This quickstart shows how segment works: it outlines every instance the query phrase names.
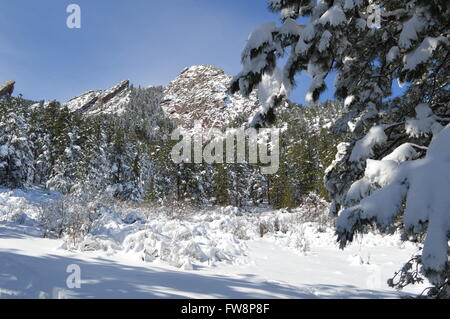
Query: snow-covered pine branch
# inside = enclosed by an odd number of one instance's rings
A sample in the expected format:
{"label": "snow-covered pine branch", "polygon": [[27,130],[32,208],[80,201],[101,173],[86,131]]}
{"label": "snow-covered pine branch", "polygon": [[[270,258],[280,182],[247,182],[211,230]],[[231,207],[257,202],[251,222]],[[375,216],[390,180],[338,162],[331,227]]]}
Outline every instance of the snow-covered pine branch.
{"label": "snow-covered pine branch", "polygon": [[450,186],[450,124],[436,133],[424,158],[415,159],[415,152],[409,144],[402,145],[389,156],[380,161],[368,160],[364,177],[352,185],[345,201],[349,203],[359,200],[359,204],[342,211],[337,221],[337,229],[338,239],[343,249],[349,241],[352,241],[355,234],[363,230],[364,225],[374,222],[381,228],[386,230],[392,227],[395,219],[402,214],[404,227],[407,234],[415,234],[427,233],[422,255],[422,261],[425,273],[437,285],[445,281],[448,270],[448,237],[450,233],[450,198],[448,194]]}
{"label": "snow-covered pine branch", "polygon": [[[449,217],[446,199],[450,190],[448,175],[448,163],[440,150],[450,145],[448,130],[449,105],[448,74],[450,70],[448,16],[448,2],[439,0],[386,1],[344,0],[329,1],[285,0],[270,0],[269,9],[280,13],[281,25],[267,24],[257,29],[250,37],[243,54],[243,70],[234,78],[231,89],[247,95],[254,89],[259,89],[264,78],[280,74],[284,77],[277,82],[287,87],[295,86],[295,76],[305,71],[312,79],[305,100],[310,104],[315,103],[326,88],[324,79],[335,72],[335,96],[344,106],[345,114],[335,125],[334,132],[348,134],[348,141],[339,145],[335,161],[326,171],[325,184],[332,200],[330,212],[335,215],[341,215],[338,233],[342,246],[369,222],[376,221],[383,229],[396,228],[393,222],[405,209],[403,225],[409,232],[424,232],[428,226],[427,238],[440,238],[437,244],[434,239],[427,239],[423,257],[425,274],[435,283],[448,278],[448,265],[444,265],[444,255],[448,256],[448,236],[445,232]],[[274,110],[284,98],[289,98],[289,90],[273,89],[273,97],[252,121],[256,125],[263,125],[273,119]],[[404,88],[400,96],[393,97],[393,86],[396,81]],[[287,56],[286,63],[280,66],[277,58]],[[380,17],[374,16],[374,5],[378,5]],[[297,23],[300,17],[310,20],[305,24]],[[431,171],[433,166],[442,170],[441,174]],[[374,18],[380,18],[379,25],[374,27]],[[442,229],[436,229],[433,223],[440,223]],[[408,203],[406,211],[402,200]],[[264,92],[265,98],[271,94]]]}

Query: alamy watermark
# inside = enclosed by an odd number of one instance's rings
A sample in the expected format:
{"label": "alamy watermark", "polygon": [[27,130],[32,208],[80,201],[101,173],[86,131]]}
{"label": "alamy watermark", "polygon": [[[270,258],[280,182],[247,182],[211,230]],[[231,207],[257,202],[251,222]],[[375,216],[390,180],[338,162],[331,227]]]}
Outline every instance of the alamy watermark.
{"label": "alamy watermark", "polygon": [[202,127],[201,122],[196,122],[194,129],[191,131],[184,131],[181,129],[176,129],[172,134],[172,140],[179,142],[172,148],[171,157],[174,163],[178,164],[183,163],[206,164],[247,164],[260,165],[261,173],[267,175],[276,174],[279,169],[280,147],[280,129],[266,128],[261,129],[247,128],[227,129],[225,133],[217,129],[212,128],[206,132]]}
{"label": "alamy watermark", "polygon": [[75,4],[71,4],[67,6],[66,11],[69,15],[66,20],[66,24],[69,29],[80,29],[81,27],[81,9],[79,5]]}
{"label": "alamy watermark", "polygon": [[[66,20],[66,24],[69,29],[81,29],[81,7],[77,4],[69,4],[66,9],[66,11],[69,15]],[[370,28],[377,28],[377,29],[381,28],[381,12],[382,10],[380,6],[375,4],[372,4],[367,7],[368,18],[367,16],[367,26]]]}
{"label": "alamy watermark", "polygon": [[67,288],[72,289],[80,289],[81,287],[81,269],[79,265],[75,264],[72,264],[67,267],[66,272],[71,274],[67,277],[66,282]]}
{"label": "alamy watermark", "polygon": [[374,28],[378,29],[381,28],[381,7],[378,5],[372,4],[367,7],[367,12],[369,15],[367,19],[367,26],[370,28]]}

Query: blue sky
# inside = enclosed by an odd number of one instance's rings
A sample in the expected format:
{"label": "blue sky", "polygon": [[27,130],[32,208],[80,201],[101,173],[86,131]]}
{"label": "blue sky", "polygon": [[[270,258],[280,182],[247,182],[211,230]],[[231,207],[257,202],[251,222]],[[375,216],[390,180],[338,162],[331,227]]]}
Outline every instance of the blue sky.
{"label": "blue sky", "polygon": [[[165,85],[177,76],[183,68],[197,64],[211,64],[221,68],[233,76],[240,71],[240,54],[248,35],[257,24],[277,20],[277,15],[267,11],[266,0],[127,0],[38,0],[0,0],[0,82],[11,79],[17,81],[15,93],[21,93],[27,98],[38,100],[45,99],[55,99],[65,101],[88,90],[108,88],[125,79],[130,79],[135,86]],[[81,6],[82,29],[69,29],[66,25],[66,8],[71,2]],[[308,86],[308,76],[301,76],[298,87],[293,94],[293,100],[302,103]],[[332,98],[332,91],[328,90],[321,100]]]}

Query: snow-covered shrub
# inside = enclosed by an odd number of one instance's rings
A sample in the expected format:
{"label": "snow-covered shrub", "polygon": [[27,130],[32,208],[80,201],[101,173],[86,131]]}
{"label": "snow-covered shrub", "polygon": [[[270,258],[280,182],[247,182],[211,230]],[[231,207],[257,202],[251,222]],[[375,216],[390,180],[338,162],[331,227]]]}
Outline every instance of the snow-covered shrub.
{"label": "snow-covered shrub", "polygon": [[[228,262],[232,263],[245,256],[246,248],[242,237],[246,236],[249,240],[254,234],[254,230],[248,231],[248,225],[253,226],[245,220],[238,220],[234,214],[220,213],[221,209],[195,208],[185,204],[186,210],[181,214],[173,215],[173,207],[158,207],[143,203],[134,203],[119,202],[113,207],[103,206],[90,227],[90,232],[86,234],[75,245],[65,246],[84,251],[106,251],[112,254],[120,251],[135,255],[143,261],[151,262],[156,260],[164,262],[176,267],[182,267],[194,264],[210,264],[216,262]],[[136,215],[140,217],[138,221],[131,223]]]}
{"label": "snow-covered shrub", "polygon": [[170,219],[182,219],[194,213],[199,208],[197,208],[190,203],[189,202],[181,201],[176,201],[169,205],[165,205],[163,209],[164,211]]}
{"label": "snow-covered shrub", "polygon": [[303,225],[299,227],[298,227],[293,236],[290,237],[290,246],[302,253],[305,254],[311,249],[310,247],[310,243],[306,235],[304,226]]}
{"label": "snow-covered shrub", "polygon": [[298,223],[303,223],[314,222],[324,226],[324,227],[333,225],[334,220],[328,215],[329,205],[326,201],[321,198],[316,194],[311,193],[303,197],[302,204],[301,206],[294,210],[299,218]]}
{"label": "snow-covered shrub", "polygon": [[70,242],[74,245],[86,235],[90,232],[92,224],[94,220],[94,214],[89,208],[88,202],[79,197],[71,196],[63,196],[55,200],[43,202],[39,210],[38,219],[38,223],[43,233],[43,237],[55,237],[60,238],[67,236]]}
{"label": "snow-covered shrub", "polygon": [[17,215],[21,213],[18,210],[17,212],[17,208],[11,205],[7,205],[9,206],[4,206],[0,211],[0,220],[5,221],[13,221],[15,220]]}
{"label": "snow-covered shrub", "polygon": [[128,213],[123,220],[125,224],[133,224],[137,222],[144,222],[146,219],[141,213],[132,211]]}
{"label": "snow-covered shrub", "polygon": [[262,239],[267,233],[273,231],[273,227],[266,221],[260,221],[259,226],[259,234]]}
{"label": "snow-covered shrub", "polygon": [[247,240],[251,239],[251,237],[249,233],[248,225],[245,221],[241,219],[237,219],[237,220],[234,224],[234,228],[233,233],[234,237],[238,239],[239,240]]}
{"label": "snow-covered shrub", "polygon": [[18,213],[13,216],[12,221],[17,224],[20,225],[28,226],[32,226],[34,225],[34,221],[25,213],[23,211],[22,213]]}
{"label": "snow-covered shrub", "polygon": [[39,213],[39,206],[42,201],[56,199],[60,195],[57,193],[50,192],[37,189],[8,189],[0,188],[0,222],[12,223],[27,226],[35,226]]}
{"label": "snow-covered shrub", "polygon": [[66,212],[63,200],[56,200],[54,201],[42,203],[39,212],[38,217],[38,221],[39,225],[42,229],[44,238],[46,238],[55,235],[60,238],[63,234],[64,228],[64,224],[65,216]]}

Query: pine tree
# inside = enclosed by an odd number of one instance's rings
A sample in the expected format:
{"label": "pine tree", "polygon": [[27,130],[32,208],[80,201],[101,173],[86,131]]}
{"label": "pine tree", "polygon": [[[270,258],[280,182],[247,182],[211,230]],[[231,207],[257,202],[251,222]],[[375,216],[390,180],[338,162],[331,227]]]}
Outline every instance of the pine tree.
{"label": "pine tree", "polygon": [[30,128],[27,121],[28,115],[26,111],[26,105],[21,97],[16,98],[8,97],[0,99],[0,183],[10,187],[22,187],[31,183],[34,169],[33,157],[29,137]]}
{"label": "pine tree", "polygon": [[230,205],[230,199],[228,190],[229,188],[229,183],[227,171],[227,164],[214,164],[210,165],[206,165],[207,168],[205,173],[206,173],[205,179],[206,183],[203,187],[208,188],[208,199],[207,197],[208,204],[213,204],[217,205],[226,206]]}
{"label": "pine tree", "polygon": [[77,171],[76,184],[75,188],[79,191],[88,192],[93,194],[106,190],[111,184],[111,179],[109,175],[110,170],[110,166],[108,150],[108,139],[104,128],[109,124],[100,117],[95,117],[82,122],[81,134],[84,138],[81,148],[81,152]]}
{"label": "pine tree", "polygon": [[72,188],[75,186],[78,172],[78,167],[81,154],[82,137],[80,136],[81,122],[81,118],[76,114],[70,114],[67,107],[61,108],[60,116],[57,121],[57,131],[55,140],[57,156],[51,174],[50,178],[47,183],[47,187],[61,192],[67,194],[75,190]]}
{"label": "pine tree", "polygon": [[[331,212],[338,216],[337,233],[342,248],[351,241],[356,233],[367,231],[366,225],[374,222],[383,230],[392,230],[394,222],[402,215],[405,238],[420,234],[427,234],[421,259],[422,271],[437,288],[439,297],[448,293],[448,261],[450,225],[449,215],[444,212],[449,205],[448,189],[449,158],[444,145],[448,146],[450,139],[448,133],[450,120],[448,83],[449,57],[448,2],[443,0],[381,1],[347,0],[325,1],[291,0],[269,0],[269,8],[281,14],[282,26],[273,23],[262,25],[253,31],[242,54],[243,71],[234,78],[231,91],[239,91],[246,96],[256,88],[263,92],[266,98],[261,110],[253,120],[254,126],[266,125],[273,121],[276,108],[280,106],[295,83],[295,76],[304,70],[313,79],[306,97],[307,103],[315,103],[326,88],[325,79],[336,71],[335,97],[343,103],[345,114],[335,127],[335,132],[349,133],[349,140],[339,145],[335,161],[326,172],[326,186],[333,202]],[[399,98],[391,98],[393,81],[410,85]],[[289,55],[282,71],[278,67],[278,58]],[[310,20],[305,24],[298,24],[297,20],[302,17]],[[380,10],[380,15],[374,14],[374,3]],[[379,16],[381,25],[373,26]],[[432,175],[437,179],[433,184],[430,179]],[[389,166],[391,174],[385,174]],[[421,167],[415,172],[413,166]],[[434,173],[439,168],[441,175]],[[434,168],[427,162],[434,162]]]}

